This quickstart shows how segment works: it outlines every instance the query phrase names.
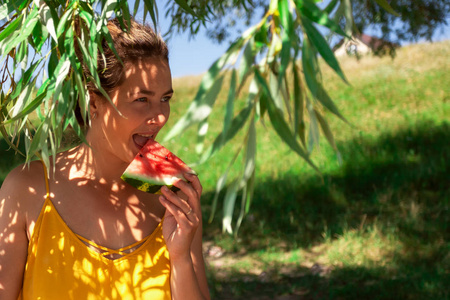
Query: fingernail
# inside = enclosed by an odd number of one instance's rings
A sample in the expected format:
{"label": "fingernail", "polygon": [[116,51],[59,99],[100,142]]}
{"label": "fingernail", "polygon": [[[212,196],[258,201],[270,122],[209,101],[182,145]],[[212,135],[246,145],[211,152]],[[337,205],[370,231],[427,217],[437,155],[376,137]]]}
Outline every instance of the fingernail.
{"label": "fingernail", "polygon": [[165,191],[169,191],[168,187],[167,186],[163,186],[163,190]]}

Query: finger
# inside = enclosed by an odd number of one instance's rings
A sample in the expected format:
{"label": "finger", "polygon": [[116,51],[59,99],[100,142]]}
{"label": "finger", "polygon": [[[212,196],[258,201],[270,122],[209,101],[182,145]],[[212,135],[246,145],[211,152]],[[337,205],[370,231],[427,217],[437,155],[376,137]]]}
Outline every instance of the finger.
{"label": "finger", "polygon": [[201,196],[202,192],[202,186],[199,179],[197,175],[189,173],[185,173],[187,174],[184,174],[187,180],[190,181],[195,191],[197,192],[199,198]]}
{"label": "finger", "polygon": [[[174,186],[178,187],[182,193],[186,195],[188,200],[188,202],[198,202],[193,199],[199,199],[199,196],[197,192],[190,183],[184,181],[180,179],[174,183]],[[189,199],[193,200],[195,201],[189,201]],[[182,196],[184,195],[179,195]]]}
{"label": "finger", "polygon": [[162,192],[166,199],[172,203],[176,206],[180,208],[184,213],[186,213],[190,211],[191,207],[187,201],[183,199],[180,198],[180,197],[165,186],[162,188]]}
{"label": "finger", "polygon": [[173,215],[177,223],[180,225],[188,226],[197,223],[197,218],[194,211],[191,209],[187,212],[190,214],[187,214],[184,210],[177,206],[165,197],[160,195],[159,199],[161,203],[169,212],[169,213]]}

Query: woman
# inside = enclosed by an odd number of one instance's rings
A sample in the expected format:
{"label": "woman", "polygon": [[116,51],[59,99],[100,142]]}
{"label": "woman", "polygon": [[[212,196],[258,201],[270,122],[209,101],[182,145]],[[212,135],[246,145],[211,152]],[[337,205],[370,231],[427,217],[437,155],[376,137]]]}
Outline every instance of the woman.
{"label": "woman", "polygon": [[107,46],[103,44],[106,60],[99,55],[98,66],[102,86],[109,95],[115,107],[90,83],[90,125],[86,135],[87,142],[57,155],[55,166],[49,176],[40,161],[32,162],[29,167],[19,167],[12,171],[4,181],[0,194],[0,299],[165,299],[209,299],[201,245],[202,221],[200,205],[201,185],[196,175],[185,174],[190,184],[180,180],[174,185],[181,190],[176,194],[164,187],[160,196],[141,192],[121,180],[120,176],[147,140],[155,138],[168,119],[170,111],[170,99],[173,93],[166,45],[149,27],[133,22],[127,32],[123,33],[118,21],[114,20],[107,24],[123,64]]}

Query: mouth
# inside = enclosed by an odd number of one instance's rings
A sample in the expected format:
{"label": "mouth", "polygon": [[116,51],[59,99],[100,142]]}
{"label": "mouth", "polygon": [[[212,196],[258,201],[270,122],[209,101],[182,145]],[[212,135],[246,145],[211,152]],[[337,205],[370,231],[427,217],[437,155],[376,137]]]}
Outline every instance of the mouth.
{"label": "mouth", "polygon": [[152,139],[153,141],[156,136],[156,133],[152,133],[154,134],[134,134],[133,136],[133,140],[137,147],[140,149],[146,144],[148,140]]}

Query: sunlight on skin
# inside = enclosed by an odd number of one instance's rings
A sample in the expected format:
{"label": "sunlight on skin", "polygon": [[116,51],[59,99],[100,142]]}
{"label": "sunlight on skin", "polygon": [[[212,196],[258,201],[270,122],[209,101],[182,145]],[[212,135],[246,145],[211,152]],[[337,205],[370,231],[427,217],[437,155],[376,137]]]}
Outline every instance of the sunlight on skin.
{"label": "sunlight on skin", "polygon": [[[32,288],[34,277],[45,283],[55,281],[58,277],[65,282],[74,282],[77,287],[85,286],[87,290],[84,299],[88,299],[98,292],[102,295],[109,292],[98,286],[99,280],[109,287],[112,276],[119,278],[106,298],[115,299],[132,292],[127,290],[140,285],[139,292],[143,298],[152,298],[170,292],[170,263],[162,229],[161,219],[164,214],[164,208],[157,198],[146,193],[138,194],[119,178],[121,174],[133,159],[146,139],[153,138],[165,124],[170,114],[169,100],[173,95],[170,71],[166,62],[161,62],[150,59],[136,64],[127,69],[125,84],[110,94],[112,99],[124,116],[121,116],[109,102],[103,99],[97,100],[95,108],[97,113],[96,124],[89,129],[86,137],[91,147],[82,144],[64,153],[58,154],[50,187],[50,199],[42,211],[46,218],[34,229],[38,214],[38,203],[26,213],[30,241],[42,240],[41,230],[46,230],[48,239],[40,243],[30,243],[27,260],[35,269],[29,269],[24,281]],[[18,227],[20,212],[17,208],[1,211],[2,205],[0,211],[9,217],[8,225]],[[2,235],[3,243],[12,245],[22,240],[20,235],[7,229]],[[38,253],[46,253],[58,263],[51,265],[39,258]],[[38,185],[28,188],[28,195],[42,194],[42,189]],[[132,253],[138,263],[132,264],[120,258]],[[151,243],[146,243],[145,237],[152,235]],[[84,243],[89,247],[79,247],[80,242]],[[60,267],[70,272],[61,272]]]}
{"label": "sunlight on skin", "polygon": [[104,220],[100,218],[98,220],[98,224],[100,229],[102,233],[104,238],[106,239],[107,235],[106,232],[105,223],[104,225]]}
{"label": "sunlight on skin", "polygon": [[[110,128],[119,128],[123,125],[122,121],[133,121],[137,111],[130,110],[128,102],[135,97],[142,96],[144,90],[152,91],[152,86],[159,83],[157,81],[167,81],[168,77],[171,83],[170,70],[167,68],[160,68],[161,62],[158,64],[150,63],[147,61],[141,61],[127,66],[127,70],[125,74],[125,81],[132,81],[134,84],[130,86],[122,85],[111,93],[110,97],[113,102],[122,115],[121,116],[113,106],[107,101],[101,108],[102,115],[101,124],[101,129],[104,137],[110,148],[126,154],[124,158],[127,162],[131,162],[136,154],[138,150],[135,146],[131,135],[128,141],[124,140],[118,146],[116,135],[109,134]],[[146,105],[153,105],[149,109],[155,112],[156,122],[161,128],[165,124],[169,116],[170,110],[164,111],[159,105],[155,105],[149,100]],[[148,110],[142,110],[141,114]],[[141,122],[141,120],[136,121]]]}

